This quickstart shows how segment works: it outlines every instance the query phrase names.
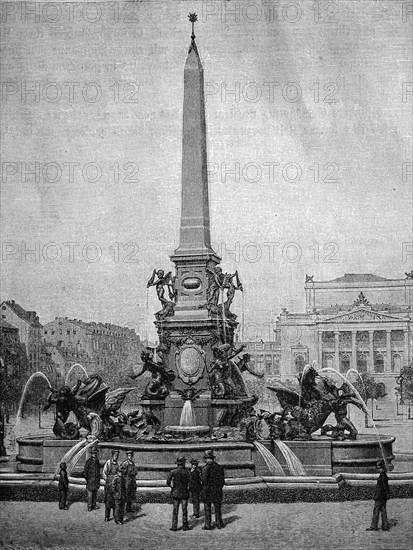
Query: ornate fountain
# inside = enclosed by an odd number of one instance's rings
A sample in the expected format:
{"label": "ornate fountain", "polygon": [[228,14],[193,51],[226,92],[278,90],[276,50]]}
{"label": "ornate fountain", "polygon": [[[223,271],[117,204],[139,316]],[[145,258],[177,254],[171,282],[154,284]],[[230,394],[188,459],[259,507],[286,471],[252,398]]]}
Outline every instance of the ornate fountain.
{"label": "ornate fountain", "polygon": [[[155,315],[159,341],[156,356],[149,350],[141,355],[143,368],[133,379],[147,371],[151,377],[141,397],[141,409],[126,416],[120,409],[125,396],[134,388],[120,388],[113,391],[95,374],[73,386],[51,391],[47,406],[56,405],[55,439],[23,438],[19,440],[19,471],[53,472],[61,459],[73,460],[73,469],[90,445],[99,445],[101,461],[108,458],[111,449],[134,450],[140,480],[164,480],[179,453],[202,460],[204,451],[212,448],[225,469],[227,478],[255,478],[259,475],[303,474],[328,476],[341,471],[374,472],[376,460],[384,455],[389,465],[393,457],[390,447],[395,438],[357,439],[357,431],[347,417],[347,406],[351,404],[362,408],[363,404],[348,386],[334,387],[311,367],[302,375],[300,391],[295,391],[280,385],[274,388],[283,412],[272,414],[254,411],[257,398],[248,395],[242,374],[246,370],[250,371],[248,354],[242,354],[243,346],[235,347],[234,336],[238,323],[231,307],[237,291],[243,290],[238,273],[225,273],[219,265],[220,259],[211,247],[209,211],[203,70],[193,32],[184,71],[181,222],[179,246],[171,257],[176,271],[154,270],[146,286],[154,287],[162,307]],[[331,413],[335,414],[337,426],[323,425]],[[88,437],[79,441],[79,427],[88,431]],[[68,422],[70,411],[75,414],[78,423]],[[263,423],[268,426],[268,436],[263,435]],[[190,20],[194,23],[197,17],[191,13]]]}

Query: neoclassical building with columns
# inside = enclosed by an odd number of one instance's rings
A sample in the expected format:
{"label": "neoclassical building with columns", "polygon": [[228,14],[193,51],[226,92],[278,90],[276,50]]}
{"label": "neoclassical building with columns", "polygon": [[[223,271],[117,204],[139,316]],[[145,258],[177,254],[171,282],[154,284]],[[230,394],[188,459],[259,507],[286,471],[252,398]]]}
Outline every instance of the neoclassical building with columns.
{"label": "neoclassical building with columns", "polygon": [[413,273],[408,273],[404,279],[389,279],[371,274],[348,274],[330,281],[315,281],[313,276],[306,276],[305,288],[306,298],[306,313],[291,313],[284,308],[277,320],[276,329],[280,343],[280,374],[282,378],[294,378],[308,362],[316,361],[318,366],[331,367],[344,373],[353,368],[360,372],[369,372],[380,378],[394,378],[403,366],[412,361],[412,337]]}

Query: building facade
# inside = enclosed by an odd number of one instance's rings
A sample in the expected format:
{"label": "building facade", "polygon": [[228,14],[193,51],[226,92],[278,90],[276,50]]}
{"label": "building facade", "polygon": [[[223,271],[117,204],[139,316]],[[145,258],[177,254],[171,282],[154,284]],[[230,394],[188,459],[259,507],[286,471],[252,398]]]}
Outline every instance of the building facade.
{"label": "building facade", "polygon": [[[351,368],[360,373],[370,373],[376,381],[384,382],[387,394],[383,402],[394,407],[396,379],[402,367],[411,363],[413,356],[413,321],[412,317],[413,299],[413,273],[408,273],[404,279],[389,279],[371,274],[347,274],[331,281],[316,281],[308,275],[305,282],[306,312],[293,313],[284,308],[276,321],[273,341],[245,342],[246,350],[251,356],[250,364],[255,371],[264,375],[260,380],[246,373],[245,378],[249,391],[259,397],[259,406],[272,410],[275,395],[266,387],[277,381],[297,383],[297,377],[307,363],[316,362],[317,369],[322,367],[334,369],[344,376]],[[354,373],[351,381],[358,378]]]}
{"label": "building facade", "polygon": [[18,329],[20,342],[25,345],[30,371],[34,372],[41,370],[42,358],[42,352],[43,328],[35,311],[27,311],[13,300],[1,302],[1,319]]}
{"label": "building facade", "polygon": [[280,332],[281,354],[281,377],[296,376],[306,363],[316,362],[319,367],[331,367],[343,373],[351,368],[361,372],[384,375],[393,375],[399,373],[401,368],[412,360],[412,324],[413,280],[410,275],[403,279],[392,280],[370,274],[348,274],[331,281],[314,281],[314,277],[308,277],[305,284],[306,300],[306,313],[291,313],[283,309],[277,321],[277,328]]}
{"label": "building facade", "polygon": [[88,323],[78,319],[56,317],[54,321],[47,323],[43,329],[43,336],[45,343],[54,346],[53,354],[58,353],[64,360],[66,373],[74,363],[80,363],[89,373],[103,371],[108,375],[115,374],[120,368],[131,367],[139,361],[140,352],[143,347],[139,337],[133,329],[119,326],[108,323],[98,323],[92,322]]}

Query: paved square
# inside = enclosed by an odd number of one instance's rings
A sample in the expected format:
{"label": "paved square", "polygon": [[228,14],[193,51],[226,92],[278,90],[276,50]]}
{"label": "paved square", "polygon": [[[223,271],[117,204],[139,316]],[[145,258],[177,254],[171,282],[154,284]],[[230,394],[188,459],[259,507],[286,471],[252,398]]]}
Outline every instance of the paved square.
{"label": "paved square", "polygon": [[388,515],[393,526],[389,532],[365,532],[370,523],[373,501],[314,503],[279,503],[224,505],[223,509],[226,526],[224,530],[202,531],[203,519],[192,521],[190,532],[169,532],[172,506],[165,504],[143,504],[135,516],[123,525],[116,525],[113,520],[105,524],[102,504],[99,510],[87,512],[85,503],[72,503],[68,511],[59,511],[57,503],[45,502],[0,502],[0,515],[2,527],[0,542],[2,548],[21,550],[25,548],[59,550],[77,549],[189,550],[269,550],[273,549],[306,550],[410,550],[412,539],[413,499],[391,499],[388,504]]}

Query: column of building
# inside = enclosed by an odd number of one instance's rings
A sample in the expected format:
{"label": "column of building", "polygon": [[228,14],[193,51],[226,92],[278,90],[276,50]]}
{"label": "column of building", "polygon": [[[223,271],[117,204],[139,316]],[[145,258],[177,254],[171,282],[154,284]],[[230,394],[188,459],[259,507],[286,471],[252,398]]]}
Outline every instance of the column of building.
{"label": "column of building", "polygon": [[385,372],[391,372],[392,357],[391,350],[391,330],[387,328],[386,333],[386,357]]}
{"label": "column of building", "polygon": [[339,331],[335,329],[334,334],[334,345],[335,343],[334,352],[334,368],[338,371],[340,366],[339,349]]}
{"label": "column of building", "polygon": [[409,358],[410,360],[409,353],[409,343],[408,336],[409,338],[408,329],[407,327],[405,328],[403,328],[404,342],[404,366],[409,364]]}
{"label": "column of building", "polygon": [[369,355],[367,368],[368,372],[374,372],[374,330],[368,330],[369,338]]}
{"label": "column of building", "polygon": [[324,366],[323,365],[322,349],[322,345],[323,331],[319,331],[318,334],[318,362],[320,367]]}
{"label": "column of building", "polygon": [[352,338],[351,342],[352,346],[351,363],[351,367],[356,370],[357,370],[357,331],[352,329],[351,334],[351,338]]}

